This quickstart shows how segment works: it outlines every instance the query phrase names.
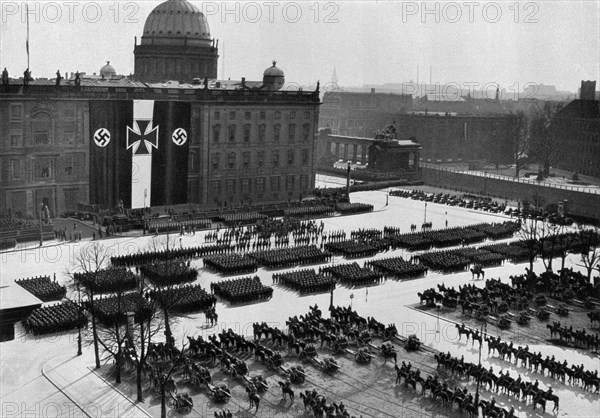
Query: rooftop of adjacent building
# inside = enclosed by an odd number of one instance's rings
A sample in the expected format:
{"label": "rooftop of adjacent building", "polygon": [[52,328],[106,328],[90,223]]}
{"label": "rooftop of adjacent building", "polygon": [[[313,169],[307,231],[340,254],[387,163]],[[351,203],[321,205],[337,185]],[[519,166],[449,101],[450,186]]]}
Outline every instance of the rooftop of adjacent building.
{"label": "rooftop of adjacent building", "polygon": [[323,132],[323,133],[327,134],[328,138],[335,139],[342,141],[346,140],[350,140],[369,141],[374,143],[377,142],[387,142],[391,144],[395,144],[402,147],[421,147],[419,143],[411,140],[396,140],[398,139],[385,140],[372,138],[353,136],[340,135]]}

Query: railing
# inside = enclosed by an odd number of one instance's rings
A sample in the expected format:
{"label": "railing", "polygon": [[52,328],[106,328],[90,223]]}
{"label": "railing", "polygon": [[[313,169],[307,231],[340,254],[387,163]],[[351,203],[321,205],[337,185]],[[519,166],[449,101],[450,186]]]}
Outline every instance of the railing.
{"label": "railing", "polygon": [[578,192],[593,194],[600,194],[600,187],[596,186],[570,186],[544,181],[540,181],[523,178],[516,178],[509,176],[484,172],[467,170],[466,171],[448,167],[442,167],[434,164],[424,163],[420,163],[421,168],[429,168],[438,171],[442,171],[474,176],[490,178],[501,180],[534,185]]}

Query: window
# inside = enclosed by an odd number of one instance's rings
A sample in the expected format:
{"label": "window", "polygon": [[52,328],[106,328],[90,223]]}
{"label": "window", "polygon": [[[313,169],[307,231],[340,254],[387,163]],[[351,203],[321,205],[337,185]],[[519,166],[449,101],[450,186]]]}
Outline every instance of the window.
{"label": "window", "polygon": [[290,124],[288,128],[288,138],[290,142],[294,142],[295,138],[296,129],[296,125],[294,124]]}
{"label": "window", "polygon": [[231,120],[235,120],[236,116],[236,112],[235,111],[231,111],[229,115],[229,119]]}
{"label": "window", "polygon": [[243,137],[245,142],[249,142],[250,141],[251,127],[250,125],[244,125],[243,130]]}
{"label": "window", "polygon": [[248,178],[245,178],[241,179],[241,192],[242,194],[246,194],[250,193],[250,179]]}
{"label": "window", "polygon": [[250,168],[250,152],[245,152],[242,154],[243,158],[243,168],[246,169]]}
{"label": "window", "polygon": [[263,120],[266,118],[266,113],[265,111],[261,111],[259,115],[260,119]]}
{"label": "window", "polygon": [[291,174],[293,175],[287,175],[286,180],[286,189],[288,192],[292,192],[294,190],[295,186],[295,175]]}
{"label": "window", "polygon": [[281,125],[279,124],[277,124],[273,126],[273,137],[274,141],[279,141],[280,137]]}
{"label": "window", "polygon": [[236,125],[230,125],[228,128],[228,134],[229,142],[235,142]]}
{"label": "window", "polygon": [[266,129],[266,125],[265,124],[261,124],[260,126],[259,124],[259,129],[258,138],[259,142],[264,142]]}
{"label": "window", "polygon": [[221,128],[220,125],[214,125],[213,128],[213,141],[215,142],[219,142],[220,136],[220,132]]}
{"label": "window", "polygon": [[211,191],[213,195],[220,195],[221,193],[221,180],[212,180],[211,183]]}
{"label": "window", "polygon": [[310,128],[310,124],[304,124],[303,127],[303,139],[304,141],[308,141],[310,137],[310,133],[311,129]]}
{"label": "window", "polygon": [[212,154],[212,166],[214,170],[218,170],[219,169],[220,161],[220,153],[217,152]]}
{"label": "window", "polygon": [[273,153],[272,158],[273,156],[273,166],[275,167],[279,167],[279,152],[278,150],[274,150]]}
{"label": "window", "polygon": [[32,124],[34,144],[39,145],[50,144],[51,140],[52,125],[52,121],[49,114],[43,112],[36,114]]}
{"label": "window", "polygon": [[220,111],[215,111],[214,114],[214,118],[216,119],[220,119]]}
{"label": "window", "polygon": [[290,119],[295,119],[296,117],[296,113],[295,111],[291,111],[290,114]]}
{"label": "window", "polygon": [[256,193],[260,193],[260,194],[264,193],[265,189],[265,178],[263,177],[259,177],[257,178],[256,179]]}
{"label": "window", "polygon": [[228,155],[228,168],[230,169],[234,169],[236,165],[236,153],[234,152],[230,152]]}
{"label": "window", "polygon": [[310,119],[310,111],[305,111],[304,114],[304,118],[306,119]]}
{"label": "window", "polygon": [[302,165],[304,166],[308,165],[309,159],[309,150],[307,149],[303,149],[302,152]]}
{"label": "window", "polygon": [[230,194],[234,194],[235,192],[235,188],[236,180],[234,179],[227,179],[226,183],[227,193]]}
{"label": "window", "polygon": [[280,111],[276,111],[275,114],[275,119],[281,119],[281,113]]}
{"label": "window", "polygon": [[257,155],[257,163],[258,167],[263,167],[264,165],[265,155],[264,151],[259,151]]}
{"label": "window", "polygon": [[245,120],[250,120],[251,118],[251,112],[245,112]]}
{"label": "window", "polygon": [[23,108],[22,104],[11,104],[10,107],[10,118],[11,122],[21,122],[23,117],[22,112],[23,114]]}
{"label": "window", "polygon": [[308,187],[308,175],[304,174],[300,176],[300,186],[301,190],[306,190]]}
{"label": "window", "polygon": [[35,160],[35,175],[36,179],[46,179],[53,178],[54,174],[53,166],[54,166],[52,158],[39,158]]}
{"label": "window", "polygon": [[10,162],[10,171],[12,180],[20,180],[21,178],[21,160],[11,159]]}
{"label": "window", "polygon": [[10,137],[10,143],[11,147],[21,147],[22,145],[22,131],[20,130],[11,130]]}
{"label": "window", "polygon": [[290,166],[294,165],[295,161],[295,150],[288,150],[287,157],[288,166]]}
{"label": "window", "polygon": [[271,179],[271,190],[272,192],[276,192],[280,190],[280,176],[272,176]]}

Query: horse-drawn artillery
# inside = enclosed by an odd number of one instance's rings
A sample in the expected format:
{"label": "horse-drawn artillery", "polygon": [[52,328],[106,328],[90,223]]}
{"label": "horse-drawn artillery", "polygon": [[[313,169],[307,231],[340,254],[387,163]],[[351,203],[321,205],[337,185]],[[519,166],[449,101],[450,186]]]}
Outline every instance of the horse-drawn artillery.
{"label": "horse-drawn artillery", "polygon": [[192,386],[197,389],[200,389],[206,385],[212,383],[212,379],[211,375],[209,371],[206,367],[194,367],[190,374],[190,378],[189,380]]}
{"label": "horse-drawn artillery", "polygon": [[316,349],[314,345],[311,344],[307,346],[300,352],[299,356],[300,360],[304,363],[309,361],[309,360],[318,356]]}
{"label": "horse-drawn artillery", "polygon": [[536,295],[533,300],[536,306],[539,307],[544,306],[547,304],[547,300],[544,294],[539,293],[541,294]]}
{"label": "horse-drawn artillery", "polygon": [[265,358],[265,362],[269,370],[275,370],[281,366],[282,366],[284,362],[283,358],[279,352],[275,352],[274,354]]}
{"label": "horse-drawn artillery", "polygon": [[559,316],[564,317],[568,316],[569,312],[569,310],[567,306],[563,303],[557,306],[549,305],[548,303],[547,308],[554,310],[555,313]]}
{"label": "horse-drawn artillery", "polygon": [[193,407],[193,400],[189,394],[187,393],[178,394],[174,395],[170,392],[170,396],[168,399],[168,405],[177,411],[177,413],[184,415],[190,413]]}
{"label": "horse-drawn artillery", "polygon": [[289,369],[283,366],[278,367],[284,372],[292,383],[296,384],[300,384],[304,383],[306,376],[304,369],[300,366],[294,366]]}
{"label": "horse-drawn artillery", "polygon": [[349,342],[347,338],[345,337],[339,337],[332,345],[332,349],[334,354],[340,354],[344,352],[347,348],[349,346]]}
{"label": "horse-drawn artillery", "polygon": [[405,344],[405,350],[408,351],[416,351],[420,349],[421,343],[419,339],[415,334],[410,334]]}
{"label": "horse-drawn artillery", "polygon": [[244,381],[246,382],[251,391],[264,392],[268,390],[269,386],[268,382],[262,375],[258,375],[251,378],[247,376],[243,376]]}
{"label": "horse-drawn artillery", "polygon": [[475,318],[478,320],[483,321],[490,313],[490,311],[489,306],[481,304],[480,304],[475,311]]}
{"label": "horse-drawn artillery", "polygon": [[389,343],[383,343],[380,348],[376,346],[371,343],[368,343],[368,346],[378,351],[384,358],[384,364],[386,363],[388,358],[392,358],[394,361],[394,363],[397,363],[397,352],[392,343],[388,342]]}
{"label": "horse-drawn artillery", "polygon": [[541,321],[545,321],[549,319],[550,317],[550,311],[543,307],[538,308],[540,309],[534,310],[533,308],[529,308],[528,311],[529,312],[534,315]]}
{"label": "horse-drawn artillery", "polygon": [[504,314],[508,312],[509,310],[509,306],[507,302],[508,301],[501,301],[497,308],[497,312],[500,314]]}
{"label": "horse-drawn artillery", "polygon": [[223,384],[219,386],[212,385],[211,383],[207,385],[212,397],[212,400],[217,403],[223,403],[229,400],[231,396],[231,392],[227,385]]}
{"label": "horse-drawn artillery", "polygon": [[531,316],[525,311],[521,311],[518,315],[515,315],[509,312],[507,314],[511,319],[516,321],[518,325],[523,326],[528,325],[530,320],[531,320]]}
{"label": "horse-drawn artillery", "polygon": [[370,363],[371,359],[375,357],[377,357],[376,356],[372,354],[368,348],[361,348],[356,351],[356,352],[352,350],[345,348],[345,352],[354,356],[356,362],[363,364],[367,364]]}

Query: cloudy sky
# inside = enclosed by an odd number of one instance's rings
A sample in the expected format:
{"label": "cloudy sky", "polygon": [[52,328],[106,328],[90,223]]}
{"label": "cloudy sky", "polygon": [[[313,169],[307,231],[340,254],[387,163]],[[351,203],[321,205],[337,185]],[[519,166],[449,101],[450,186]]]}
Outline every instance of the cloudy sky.
{"label": "cloudy sky", "polygon": [[[464,85],[499,83],[503,88],[521,90],[526,83],[557,85],[557,89],[576,91],[582,79],[600,80],[600,1],[525,1],[415,2],[409,1],[319,2],[203,2],[191,0],[192,4],[205,12],[213,36],[220,41],[219,78],[224,65],[224,78],[261,80],[263,70],[275,59],[286,74],[286,80],[306,85],[330,81],[334,65],[342,86],[391,83],[416,80],[417,65],[420,69],[420,82],[429,81],[431,65],[434,82]],[[62,73],[75,71],[96,72],[108,59],[121,75],[134,72],[134,36],[141,37],[146,17],[161,1],[66,1],[29,1],[31,69],[34,77],[52,77],[59,68]],[[26,20],[23,0],[14,1],[0,0],[0,67],[7,67],[11,75],[21,75],[26,67]]]}

